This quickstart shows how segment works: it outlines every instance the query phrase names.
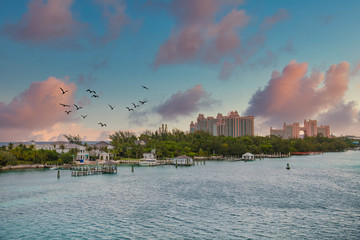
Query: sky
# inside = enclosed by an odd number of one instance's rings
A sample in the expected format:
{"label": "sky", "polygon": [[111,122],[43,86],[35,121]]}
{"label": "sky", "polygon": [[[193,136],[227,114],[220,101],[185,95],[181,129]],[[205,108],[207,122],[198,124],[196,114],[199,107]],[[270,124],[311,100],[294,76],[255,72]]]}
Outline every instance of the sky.
{"label": "sky", "polygon": [[167,124],[169,129],[189,130],[190,121],[195,121],[199,113],[214,117],[219,113],[226,115],[235,109],[242,116],[254,115],[255,119],[255,135],[268,136],[270,127],[281,128],[284,122],[289,123],[299,122],[302,127],[304,119],[316,119],[319,125],[330,125],[331,133],[337,136],[346,135],[360,135],[360,14],[360,1],[320,0],[269,1],[265,0],[52,0],[0,0],[0,141],[51,141],[64,140],[64,135],[79,135],[85,141],[108,140],[108,136],[116,131],[130,131],[139,134],[147,130],[156,131],[161,124]]}

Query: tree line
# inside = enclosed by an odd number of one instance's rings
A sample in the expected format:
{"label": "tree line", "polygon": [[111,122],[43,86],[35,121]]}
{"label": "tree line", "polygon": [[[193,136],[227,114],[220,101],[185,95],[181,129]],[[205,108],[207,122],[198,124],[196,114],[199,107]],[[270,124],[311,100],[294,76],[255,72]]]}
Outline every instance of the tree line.
{"label": "tree line", "polygon": [[[320,135],[316,137],[306,137],[303,139],[298,138],[290,139],[285,139],[275,136],[249,136],[235,137],[213,136],[204,131],[197,131],[194,133],[186,133],[180,130],[175,129],[170,132],[158,130],[154,132],[146,131],[138,137],[133,133],[126,131],[118,131],[109,136],[111,143],[115,148],[113,152],[116,158],[128,157],[129,158],[140,158],[144,152],[149,152],[153,149],[156,149],[156,154],[158,158],[172,158],[180,155],[197,156],[208,156],[212,155],[233,156],[240,156],[247,152],[255,154],[266,154],[281,153],[286,154],[294,152],[306,152],[315,151],[328,152],[343,151],[354,146],[349,139],[341,137],[335,138],[327,138]],[[147,144],[144,146],[140,145],[136,140],[143,140]]]}
{"label": "tree line", "polygon": [[[296,138],[292,139],[285,139],[275,136],[247,136],[237,137],[213,136],[206,132],[202,131],[197,131],[194,133],[186,133],[180,130],[174,129],[170,132],[165,129],[153,132],[148,130],[137,136],[133,133],[128,131],[118,131],[109,136],[110,142],[114,147],[112,150],[102,149],[104,151],[110,151],[114,157],[115,160],[123,158],[141,158],[145,152],[151,152],[152,149],[156,149],[156,154],[158,158],[170,158],[182,155],[187,155],[191,157],[198,156],[209,156],[213,155],[232,156],[240,156],[247,152],[255,154],[266,154],[281,153],[286,154],[296,152],[308,152],[313,151],[330,152],[343,151],[349,148],[355,147],[352,140],[344,137],[332,138],[327,138],[320,135],[316,137],[306,137],[303,139]],[[68,164],[73,162],[74,157],[77,153],[77,149],[72,149],[67,153],[58,153],[54,150],[46,150],[42,149],[36,150],[34,145],[27,146],[23,144],[15,147],[11,142],[9,145],[0,147],[0,166],[37,163],[48,164]],[[80,136],[70,136],[65,136],[69,142],[84,145],[89,152],[93,149],[85,143],[82,143]],[[141,145],[138,141],[144,141],[145,145]]]}

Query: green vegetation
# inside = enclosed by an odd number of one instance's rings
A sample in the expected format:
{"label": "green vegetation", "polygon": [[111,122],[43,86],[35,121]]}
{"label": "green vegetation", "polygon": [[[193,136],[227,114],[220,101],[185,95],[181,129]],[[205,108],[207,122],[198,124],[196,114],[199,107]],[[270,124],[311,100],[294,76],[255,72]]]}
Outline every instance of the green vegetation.
{"label": "green vegetation", "polygon": [[[181,155],[196,156],[209,156],[213,155],[234,156],[240,156],[246,152],[250,152],[254,154],[261,154],[284,153],[318,151],[325,152],[344,151],[344,150],[355,146],[352,140],[347,138],[326,138],[321,136],[315,137],[308,137],[304,139],[290,139],[284,140],[275,136],[260,137],[260,136],[253,137],[245,136],[236,138],[220,136],[212,136],[208,133],[201,131],[192,134],[188,134],[178,130],[173,130],[171,133],[163,130],[154,132],[146,131],[138,137],[134,134],[130,132],[119,131],[109,136],[111,143],[115,148],[110,150],[102,149],[104,151],[110,151],[114,156],[114,160],[127,158],[136,159],[141,158],[144,152],[149,152],[153,149],[156,149],[157,158],[169,158]],[[5,146],[0,147],[0,166],[23,164],[69,164],[73,162],[73,156],[77,154],[77,149],[72,149],[67,153],[58,153],[54,150],[35,149],[34,145],[27,146],[23,144],[15,147],[11,142],[7,147]],[[80,136],[67,136],[75,143],[80,141]],[[137,139],[142,140],[147,144],[143,146],[135,143]],[[86,148],[91,151],[91,146]]]}
{"label": "green vegetation", "polygon": [[73,157],[70,153],[66,153],[60,154],[53,150],[46,150],[42,149],[36,150],[33,145],[27,146],[21,143],[19,146],[15,147],[10,143],[7,148],[3,146],[0,150],[0,165],[3,166],[9,165],[28,164],[68,164],[73,162]]}
{"label": "green vegetation", "polygon": [[141,157],[144,152],[149,152],[155,148],[158,158],[167,158],[181,155],[196,156],[208,156],[212,155],[235,156],[240,156],[246,152],[250,152],[254,154],[270,154],[279,152],[284,153],[317,151],[326,152],[343,151],[346,149],[353,147],[351,140],[344,138],[326,138],[321,136],[315,137],[308,137],[304,139],[290,139],[284,140],[278,137],[274,136],[261,137],[261,136],[252,137],[246,136],[236,138],[220,136],[212,136],[208,133],[202,131],[198,131],[192,134],[188,134],[176,129],[171,132],[164,131],[154,132],[147,131],[140,135],[139,139],[147,142],[146,146],[135,145],[136,136],[130,132],[119,131],[109,136],[111,143],[115,148],[113,154],[115,155],[115,159],[119,159],[120,157],[137,158]]}

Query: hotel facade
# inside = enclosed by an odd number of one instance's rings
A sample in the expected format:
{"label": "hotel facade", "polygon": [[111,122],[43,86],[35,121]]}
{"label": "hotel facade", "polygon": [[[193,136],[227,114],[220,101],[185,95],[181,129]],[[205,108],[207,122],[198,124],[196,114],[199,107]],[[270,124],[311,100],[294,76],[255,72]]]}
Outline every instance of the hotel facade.
{"label": "hotel facade", "polygon": [[276,129],[270,128],[270,135],[273,135],[281,137],[284,139],[295,138],[299,138],[300,136],[300,131],[303,131],[305,136],[312,137],[319,135],[317,134],[322,134],[322,136],[326,137],[330,137],[330,127],[329,125],[323,126],[324,125],[318,126],[317,125],[317,120],[304,120],[304,126],[302,127],[299,126],[299,123],[295,123],[288,125],[285,122],[282,129]]}
{"label": "hotel facade", "polygon": [[197,131],[202,130],[209,133],[214,136],[229,136],[233,137],[246,136],[254,136],[254,116],[250,116],[242,117],[239,115],[237,111],[232,111],[226,116],[224,116],[219,112],[216,117],[206,117],[202,114],[199,115],[195,123],[192,121],[190,125],[190,132],[193,133]]}

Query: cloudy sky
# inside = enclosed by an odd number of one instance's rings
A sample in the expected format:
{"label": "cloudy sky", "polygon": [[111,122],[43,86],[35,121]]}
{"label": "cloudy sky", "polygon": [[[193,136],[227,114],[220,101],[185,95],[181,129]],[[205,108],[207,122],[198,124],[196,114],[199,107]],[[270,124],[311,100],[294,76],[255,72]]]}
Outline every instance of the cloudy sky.
{"label": "cloudy sky", "polygon": [[[83,140],[107,140],[107,136],[116,130],[129,130],[139,133],[145,130],[155,130],[164,122],[169,127],[187,131],[190,123],[200,113],[210,117],[236,110],[243,116],[255,115],[256,135],[268,135],[270,126],[280,128],[284,122],[288,123],[299,122],[302,126],[304,119],[318,119],[318,124],[329,125],[334,135],[360,134],[360,14],[360,1],[354,0],[343,1],[335,0],[270,1],[266,0],[131,0],[0,0],[0,141],[52,141],[64,139],[63,134],[80,135]],[[95,90],[99,98],[95,98],[86,89]],[[64,95],[59,87],[67,91]],[[83,107],[77,111],[75,105]],[[64,108],[60,103],[71,106]],[[116,106],[112,111],[109,105]],[[129,112],[126,107],[135,109]],[[101,127],[100,122],[108,126]]]}

